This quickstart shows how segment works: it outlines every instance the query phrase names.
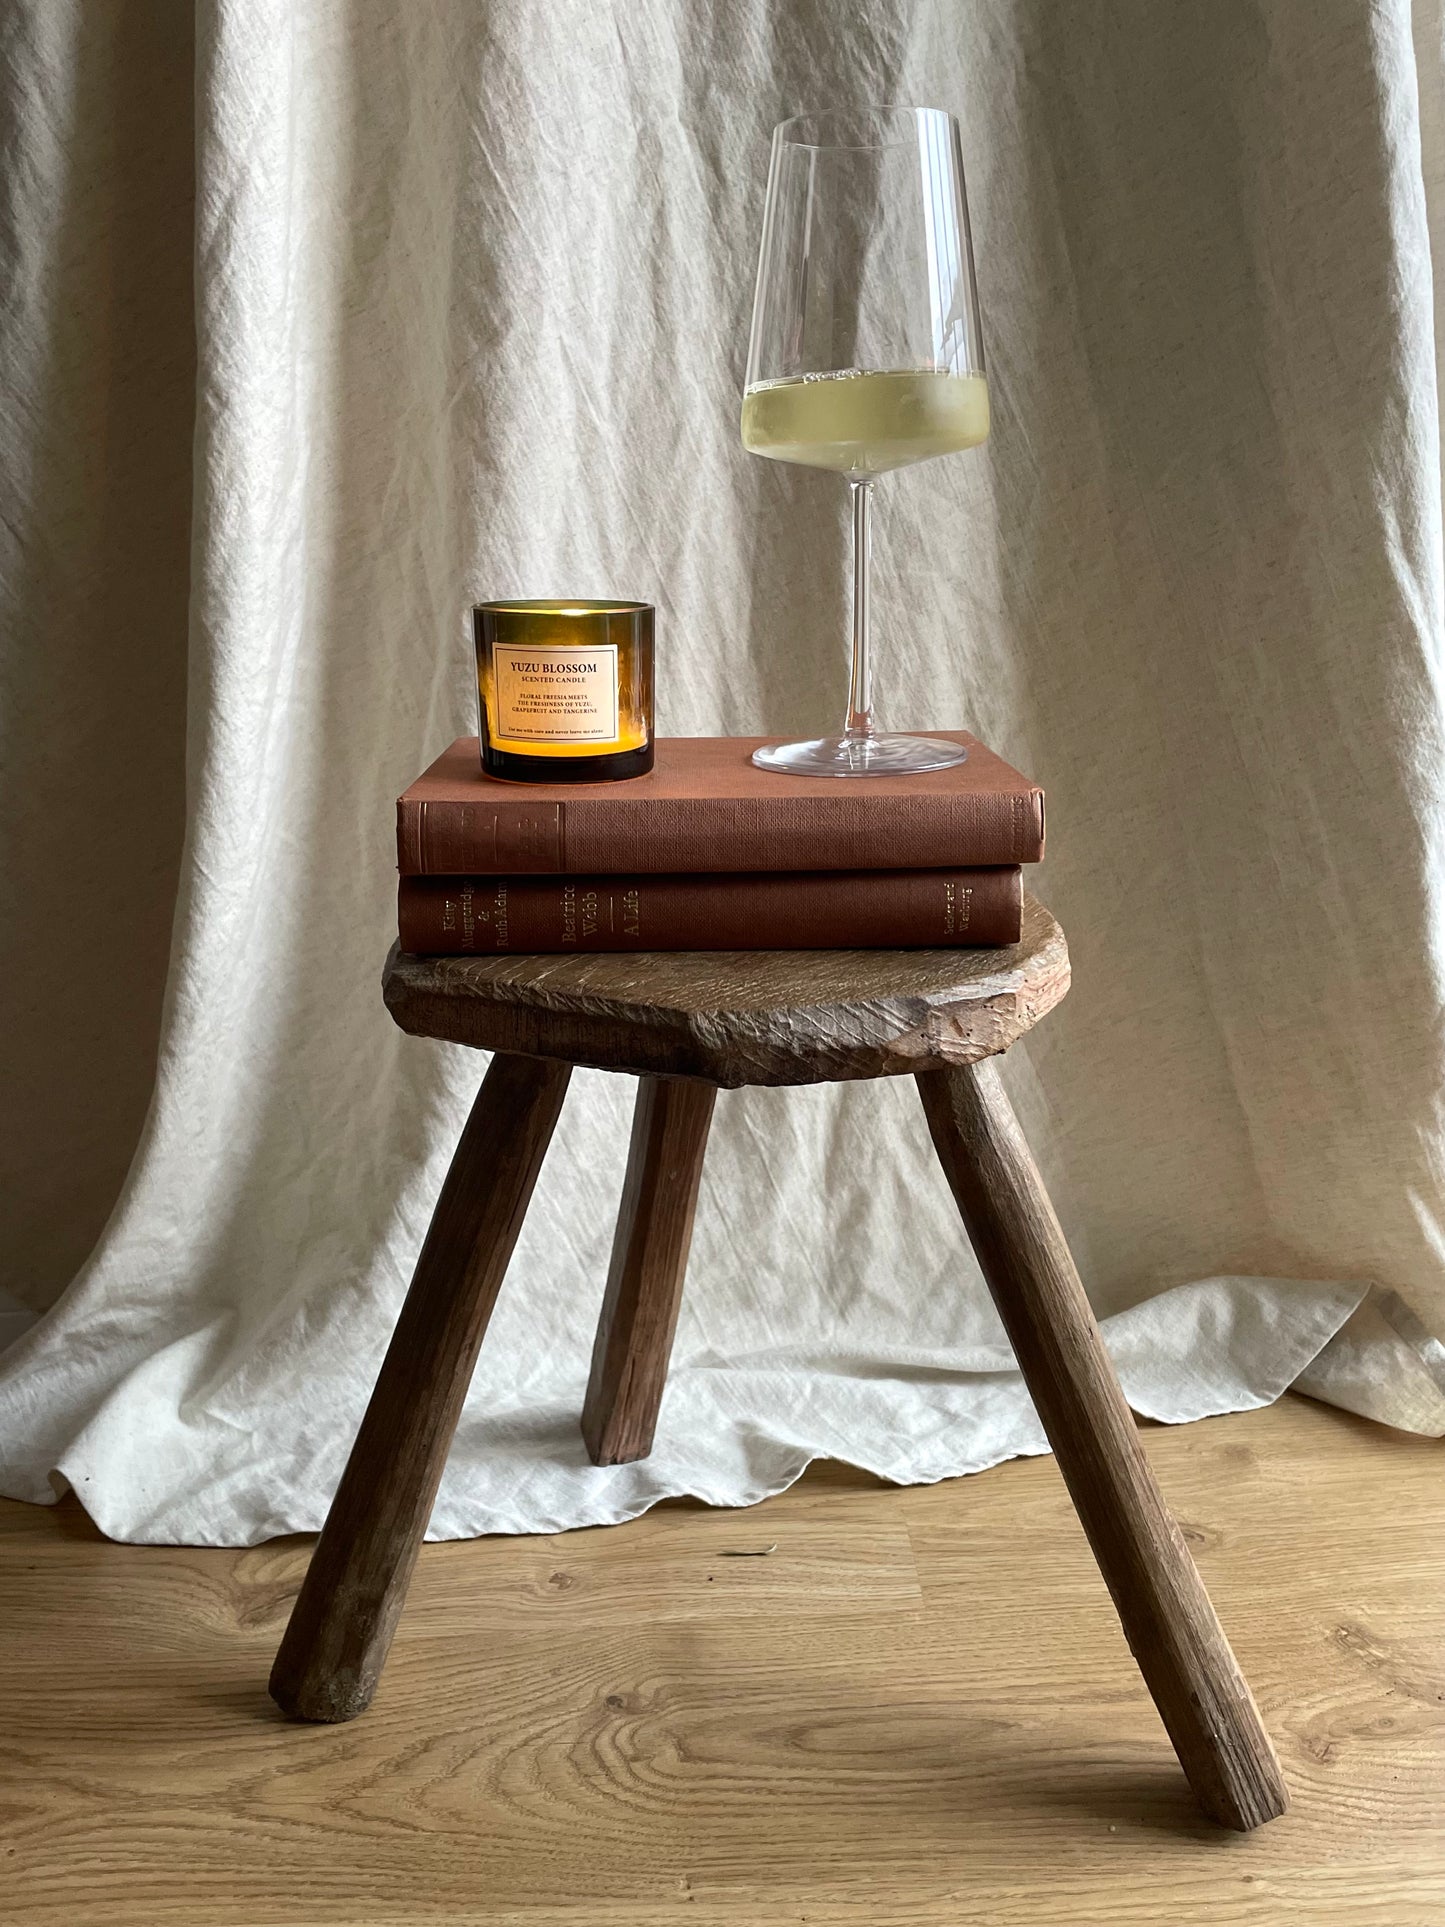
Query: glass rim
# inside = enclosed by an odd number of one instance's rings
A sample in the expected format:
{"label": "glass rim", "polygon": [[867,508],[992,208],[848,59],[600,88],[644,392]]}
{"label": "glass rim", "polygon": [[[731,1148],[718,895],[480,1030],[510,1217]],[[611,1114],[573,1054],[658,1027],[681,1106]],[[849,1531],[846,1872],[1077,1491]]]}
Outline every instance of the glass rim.
{"label": "glass rim", "polygon": [[957,124],[957,117],[949,110],[933,107],[879,105],[832,109],[792,116],[776,125],[773,132],[773,144],[815,151],[867,152],[911,145],[911,137],[865,140],[803,138],[803,132],[824,133],[827,123],[836,123],[841,133],[851,122],[855,127],[869,121],[885,122],[891,120],[912,122],[913,137],[921,120]]}
{"label": "glass rim", "polygon": [[473,605],[473,613],[504,613],[589,616],[599,614],[626,613],[633,614],[654,611],[656,606],[641,600],[625,599],[596,600],[572,597],[568,598],[534,599],[509,598],[479,602]]}

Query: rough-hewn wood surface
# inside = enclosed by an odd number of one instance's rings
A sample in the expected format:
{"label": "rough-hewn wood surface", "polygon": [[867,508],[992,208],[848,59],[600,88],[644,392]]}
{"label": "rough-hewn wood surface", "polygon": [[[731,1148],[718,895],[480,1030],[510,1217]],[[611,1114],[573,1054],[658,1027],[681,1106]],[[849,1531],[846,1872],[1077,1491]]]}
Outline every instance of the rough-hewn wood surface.
{"label": "rough-hewn wood surface", "polygon": [[1436,1927],[1445,1917],[1445,1491],[1441,1447],[1290,1397],[1275,1407],[1141,1435],[1277,1737],[1295,1802],[1285,1819],[1241,1837],[1203,1820],[1167,1746],[1051,1457],[1019,1461],[943,1485],[897,1490],[844,1467],[815,1467],[794,1490],[745,1513],[672,1504],[615,1529],[424,1547],[381,1693],[366,1719],[338,1728],[284,1721],[261,1684],[311,1549],[297,1538],[241,1550],[119,1546],[102,1541],[78,1507],[0,1506],[0,1917],[11,1927],[797,1927]]}
{"label": "rough-hewn wood surface", "polygon": [[392,951],[383,979],[386,1002],[396,1022],[407,1032],[498,1050],[555,1057],[605,1069],[701,1079],[726,1088],[857,1079],[970,1062],[1005,1049],[1063,998],[1070,978],[1064,935],[1045,907],[1025,894],[1021,943],[998,950],[702,953],[418,959]]}
{"label": "rough-hewn wood surface", "polygon": [[709,1129],[716,1096],[715,1088],[698,1082],[644,1078],[638,1086],[628,1164],[582,1418],[583,1435],[594,1463],[611,1466],[647,1456],[651,1449],[677,1321]]}
{"label": "rough-hewn wood surface", "polygon": [[349,1721],[368,1706],[389,1647],[489,1318],[563,1101],[571,1071],[564,1064],[498,1055],[490,1065],[454,1155],[396,1329],[271,1674],[270,1693],[284,1711],[308,1720]]}
{"label": "rough-hewn wood surface", "polygon": [[1065,1240],[994,1063],[919,1078],[919,1089],[937,1151],[1024,1376],[1136,1658],[1203,1810],[1226,1826],[1247,1830],[1283,1813],[1288,1802],[1276,1755],[1181,1534],[1160,1495]]}

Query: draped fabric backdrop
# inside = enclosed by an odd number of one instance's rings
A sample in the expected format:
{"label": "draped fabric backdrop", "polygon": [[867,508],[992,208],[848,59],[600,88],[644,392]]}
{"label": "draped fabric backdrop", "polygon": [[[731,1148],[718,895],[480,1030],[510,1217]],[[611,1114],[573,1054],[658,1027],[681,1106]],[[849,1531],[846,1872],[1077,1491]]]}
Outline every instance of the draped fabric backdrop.
{"label": "draped fabric backdrop", "polygon": [[[1445,981],[1445,760],[1440,448],[1431,228],[1443,183],[1439,18],[1405,0],[1220,0],[1210,8],[826,0],[201,0],[12,0],[0,28],[4,115],[0,576],[4,605],[6,1271],[13,1326],[44,1313],[0,1360],[2,1489],[42,1501],[70,1482],[107,1533],[233,1544],[321,1523],[483,1060],[394,1032],[377,989],[393,919],[392,798],[475,715],[465,611],[479,595],[619,592],[657,601],[662,731],[813,733],[839,711],[845,670],[845,490],[833,479],[748,459],[736,423],[770,129],[785,114],[832,102],[921,101],[959,112],[969,170],[996,428],[986,450],[888,479],[880,492],[876,598],[886,724],[968,724],[1048,787],[1052,851],[1037,884],[1071,936],[1076,988],[1005,1069],[1136,1408],[1172,1420],[1264,1402],[1291,1382],[1398,1426],[1445,1431],[1442,1022]],[[625,1151],[630,1080],[578,1075],[490,1334],[432,1525],[438,1536],[620,1519],[671,1491],[737,1504],[778,1489],[821,1452],[922,1481],[1044,1448],[927,1145],[911,1081],[722,1097],[658,1450],[640,1467],[590,1468],[576,1426]]]}

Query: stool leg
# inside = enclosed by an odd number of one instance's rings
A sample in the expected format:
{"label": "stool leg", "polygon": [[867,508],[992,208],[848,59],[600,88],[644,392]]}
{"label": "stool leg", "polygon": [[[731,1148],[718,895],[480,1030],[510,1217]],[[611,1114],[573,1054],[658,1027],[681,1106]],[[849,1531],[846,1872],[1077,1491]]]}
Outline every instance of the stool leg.
{"label": "stool leg", "polygon": [[303,1719],[334,1722],[355,1718],[371,1701],[395,1629],[487,1324],[563,1101],[571,1066],[498,1053],[493,1058],[453,1158],[388,1351],[273,1667],[269,1692],[286,1713]]}
{"label": "stool leg", "polygon": [[643,1077],[639,1082],[626,1175],[582,1418],[582,1431],[590,1457],[599,1466],[644,1459],[651,1450],[677,1320],[708,1133],[716,1095],[713,1085]]}
{"label": "stool leg", "polygon": [[917,1080],[934,1143],[1035,1405],[1141,1671],[1200,1804],[1212,1819],[1241,1831],[1282,1814],[1289,1802],[1277,1758],[1183,1539],[1159,1492],[1049,1199],[993,1062],[922,1075]]}

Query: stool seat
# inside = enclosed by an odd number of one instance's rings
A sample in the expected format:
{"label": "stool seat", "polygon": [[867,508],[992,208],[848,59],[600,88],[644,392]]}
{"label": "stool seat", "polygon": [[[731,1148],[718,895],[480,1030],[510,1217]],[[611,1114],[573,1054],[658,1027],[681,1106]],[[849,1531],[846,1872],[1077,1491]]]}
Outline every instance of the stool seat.
{"label": "stool seat", "polygon": [[700,1079],[720,1088],[861,1079],[971,1063],[1004,1050],[1062,999],[1070,982],[1064,933],[1043,904],[1025,894],[1020,943],[995,949],[642,953],[417,957],[392,949],[383,974],[384,1001],[397,1024],[411,1034],[633,1074]]}
{"label": "stool seat", "polygon": [[631,1141],[578,1443],[599,1467],[638,1460],[650,1451],[664,1391],[713,1108],[719,1089],[914,1075],[936,1155],[1141,1671],[1203,1810],[1228,1827],[1254,1828],[1288,1804],[1275,1753],[1182,1536],[1162,1499],[1055,1214],[994,1061],[1062,998],[1070,981],[1065,937],[1044,906],[1026,896],[1019,944],[994,950],[623,954],[424,958],[391,952],[383,977],[386,1006],[404,1031],[479,1047],[493,1053],[442,1190],[389,1348],[272,1670],[271,1694],[288,1714],[315,1721],[349,1721],[370,1704],[393,1636],[485,1331],[576,1064],[638,1076]]}

